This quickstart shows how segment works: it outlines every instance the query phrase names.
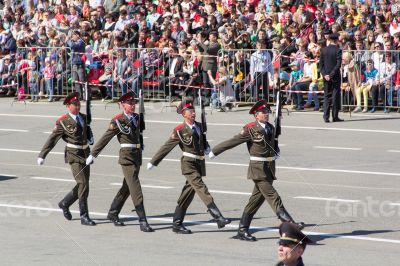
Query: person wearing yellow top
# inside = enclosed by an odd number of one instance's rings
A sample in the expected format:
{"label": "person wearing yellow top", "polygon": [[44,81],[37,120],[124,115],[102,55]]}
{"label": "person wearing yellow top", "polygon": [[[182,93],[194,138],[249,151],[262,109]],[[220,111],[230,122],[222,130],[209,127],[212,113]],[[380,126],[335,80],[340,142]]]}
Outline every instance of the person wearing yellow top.
{"label": "person wearing yellow top", "polygon": [[319,110],[319,104],[318,93],[316,93],[318,90],[319,84],[321,83],[322,79],[321,75],[319,74],[317,64],[312,53],[306,53],[305,63],[305,67],[307,64],[307,68],[311,69],[311,82],[309,86],[309,91],[307,101],[305,105],[303,106],[306,108],[310,108],[311,106],[312,101],[314,101],[314,110],[317,111]]}

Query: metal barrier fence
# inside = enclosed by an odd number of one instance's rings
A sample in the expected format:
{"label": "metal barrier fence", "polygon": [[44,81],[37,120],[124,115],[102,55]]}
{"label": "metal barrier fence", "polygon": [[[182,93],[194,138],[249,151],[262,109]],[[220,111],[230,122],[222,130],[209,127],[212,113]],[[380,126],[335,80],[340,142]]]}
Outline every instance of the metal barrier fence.
{"label": "metal barrier fence", "polygon": [[200,93],[205,99],[210,99],[212,86],[209,81],[207,72],[200,67],[201,61],[206,61],[215,62],[213,69],[217,70],[217,56],[213,56],[203,55],[199,53],[179,52],[169,48],[162,49],[156,48],[114,48],[112,54],[112,73],[110,73],[108,82],[111,86],[111,90],[107,92],[107,96],[114,98],[130,89],[137,93],[140,87],[143,89],[145,99],[147,100],[171,102],[186,97],[192,97],[194,100]]}
{"label": "metal barrier fence", "polygon": [[375,44],[374,50],[349,50],[343,51],[342,64],[342,104],[344,112],[350,110],[355,107],[354,112],[374,112],[379,109],[383,109],[385,113],[394,110],[399,110],[400,101],[400,97],[398,89],[400,86],[400,59],[399,52],[395,50],[383,50],[383,45]]}
{"label": "metal barrier fence", "polygon": [[25,47],[21,48],[18,48],[15,57],[15,67],[13,72],[9,79],[5,82],[15,82],[16,86],[15,89],[19,97],[24,96],[30,96],[33,101],[37,101],[40,96],[47,96],[49,101],[52,101],[58,97],[64,97],[72,91],[70,78],[72,70],[72,67],[70,61],[71,50],[69,48],[61,47]]}
{"label": "metal barrier fence", "polygon": [[[285,93],[286,103],[294,103],[295,107],[301,106],[319,108],[323,93],[323,82],[320,73],[310,81],[299,84],[291,74],[293,62],[296,61],[297,68],[304,71],[304,66],[314,64],[317,70],[318,59],[306,59],[303,52],[290,56],[283,56],[276,50],[245,50],[223,49],[216,55],[209,55],[196,50],[179,52],[169,48],[116,48],[106,53],[99,54],[83,53],[89,73],[83,79],[74,74],[74,67],[71,63],[72,52],[69,48],[59,47],[30,47],[28,48],[19,48],[16,55],[15,75],[0,84],[16,88],[25,88],[25,93],[37,97],[38,93],[46,94],[46,88],[54,87],[53,97],[65,95],[73,90],[82,90],[85,84],[89,84],[89,89],[98,88],[103,99],[115,99],[130,89],[137,93],[142,87],[146,100],[171,102],[186,97],[196,98],[200,95],[213,106],[222,106],[235,102],[255,102],[261,99],[267,99],[271,103],[275,102],[275,96],[278,85]],[[354,107],[356,111],[373,111],[379,108],[386,110],[398,109],[400,102],[398,90],[400,86],[400,56],[398,51],[385,51],[378,45],[374,51],[361,50],[343,51],[342,68],[342,106],[344,111]],[[55,67],[55,75],[50,81],[45,77],[46,57]],[[304,95],[308,95],[307,100],[303,99]],[[47,92],[51,99],[51,93]]]}
{"label": "metal barrier fence", "polygon": [[261,99],[268,99],[269,102],[274,102],[277,85],[277,76],[280,71],[280,66],[276,50],[262,49],[252,49],[248,50],[240,49],[222,49],[219,53],[218,75],[218,79],[228,79],[229,81],[228,87],[232,86],[234,100],[237,102],[255,102]]}

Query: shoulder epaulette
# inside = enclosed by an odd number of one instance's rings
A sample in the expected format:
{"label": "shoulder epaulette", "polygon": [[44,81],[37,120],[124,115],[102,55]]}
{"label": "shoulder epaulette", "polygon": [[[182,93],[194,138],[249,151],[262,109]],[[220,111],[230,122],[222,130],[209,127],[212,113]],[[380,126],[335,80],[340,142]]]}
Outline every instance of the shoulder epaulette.
{"label": "shoulder epaulette", "polygon": [[184,126],[183,122],[182,124],[177,125],[175,128],[176,131],[181,130]]}
{"label": "shoulder epaulette", "polygon": [[67,118],[67,114],[64,115],[60,117],[59,117],[57,121],[61,121]]}
{"label": "shoulder epaulette", "polygon": [[122,117],[123,114],[121,113],[119,114],[118,114],[112,119],[120,119],[118,118]]}
{"label": "shoulder epaulette", "polygon": [[250,128],[256,125],[256,122],[252,122],[245,125],[247,128]]}

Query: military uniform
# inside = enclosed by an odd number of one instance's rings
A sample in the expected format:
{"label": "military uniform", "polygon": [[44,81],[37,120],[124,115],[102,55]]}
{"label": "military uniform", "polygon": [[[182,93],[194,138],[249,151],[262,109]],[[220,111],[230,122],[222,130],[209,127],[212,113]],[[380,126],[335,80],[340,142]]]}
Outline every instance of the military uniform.
{"label": "military uniform", "polygon": [[[80,113],[76,116],[69,113],[60,117],[57,121],[52,133],[43,147],[38,157],[44,160],[48,154],[55,146],[61,138],[67,143],[65,149],[65,163],[71,164],[70,165],[72,172],[77,184],[65,197],[59,204],[59,206],[63,211],[66,219],[71,220],[72,216],[68,208],[79,198],[79,204],[81,220],[82,224],[94,225],[94,222],[89,219],[87,200],[89,193],[89,188],[90,166],[85,166],[85,161],[90,153],[87,137],[87,130],[86,117],[84,114]],[[72,104],[76,101],[79,101],[79,94],[75,93],[68,96],[64,102],[64,104]]]}
{"label": "military uniform", "polygon": [[[303,254],[307,244],[312,244],[315,242],[306,235],[295,225],[291,223],[284,222],[280,225],[279,230],[280,238],[278,244],[281,246],[289,248],[291,251],[289,252],[294,252],[294,248],[301,247],[303,250]],[[288,256],[284,255],[281,261],[276,264],[276,266],[284,266],[286,262],[292,264],[292,260],[296,260],[296,266],[304,266],[304,264],[301,256],[295,255],[298,253],[293,253],[292,256]],[[282,249],[280,247],[279,252],[286,252]]]}
{"label": "military uniform", "polygon": [[129,195],[131,196],[134,205],[141,224],[141,229],[148,226],[143,203],[143,195],[139,178],[139,172],[142,161],[142,150],[140,146],[139,139],[138,114],[133,114],[131,121],[126,114],[122,113],[114,117],[111,121],[107,130],[101,138],[92,149],[92,155],[96,158],[99,154],[113,137],[116,136],[121,146],[119,153],[119,164],[121,165],[124,176],[124,178],[122,186],[115,197],[112,203],[107,217],[117,225],[124,225],[119,220],[118,216],[123,206]]}
{"label": "military uniform", "polygon": [[[192,233],[183,226],[183,221],[186,211],[193,199],[196,193],[208,208],[209,212],[217,222],[219,228],[223,227],[231,221],[223,217],[214,202],[213,198],[210,194],[206,185],[201,178],[206,175],[205,160],[205,147],[209,147],[207,141],[203,136],[202,125],[195,121],[191,128],[185,121],[174,128],[170,137],[166,142],[153,157],[150,162],[151,165],[157,166],[162,160],[175,146],[179,145],[183,153],[181,160],[181,169],[182,173],[186,178],[186,182],[179,197],[173,220],[173,231],[177,233]],[[186,109],[195,109],[191,103],[187,104],[182,103],[178,109],[178,113],[182,113]]]}
{"label": "military uniform", "polygon": [[[243,143],[247,143],[247,148],[250,155],[250,159],[247,176],[248,179],[252,179],[254,183],[254,189],[247,205],[244,210],[240,224],[237,238],[247,240],[256,241],[255,237],[251,236],[248,231],[252,219],[265,200],[267,201],[273,210],[282,221],[294,221],[286,211],[278,193],[273,186],[273,181],[276,180],[275,171],[275,156],[279,155],[279,150],[274,152],[274,126],[269,123],[263,124],[256,121],[247,124],[241,129],[240,133],[229,139],[219,144],[212,149],[212,154],[216,156],[227,150],[235,147]],[[262,106],[267,101],[261,100],[253,107],[250,113],[254,114],[256,111],[269,110],[268,105]],[[258,109],[256,107],[262,107]]]}

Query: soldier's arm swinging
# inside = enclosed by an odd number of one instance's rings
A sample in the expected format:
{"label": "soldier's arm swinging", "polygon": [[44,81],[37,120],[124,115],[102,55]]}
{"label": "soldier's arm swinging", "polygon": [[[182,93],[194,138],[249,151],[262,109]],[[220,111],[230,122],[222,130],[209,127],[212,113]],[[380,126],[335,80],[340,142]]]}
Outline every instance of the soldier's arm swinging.
{"label": "soldier's arm swinging", "polygon": [[91,154],[95,159],[109,142],[110,142],[113,137],[119,133],[119,130],[114,120],[112,120],[107,130],[103,135],[97,142],[93,148]]}
{"label": "soldier's arm swinging", "polygon": [[175,128],[171,136],[165,143],[157,152],[152,158],[150,162],[151,165],[156,166],[162,161],[164,157],[168,155],[171,150],[177,145],[178,145],[180,141],[176,131]]}
{"label": "soldier's arm swinging", "polygon": [[227,150],[231,149],[245,142],[247,142],[251,140],[251,136],[248,128],[247,127],[243,127],[240,133],[225,141],[215,146],[212,150],[212,154],[216,156]]}
{"label": "soldier's arm swinging", "polygon": [[50,151],[52,150],[63,135],[63,129],[60,123],[60,121],[57,121],[52,133],[47,140],[39,154],[38,158],[42,158],[44,160]]}

